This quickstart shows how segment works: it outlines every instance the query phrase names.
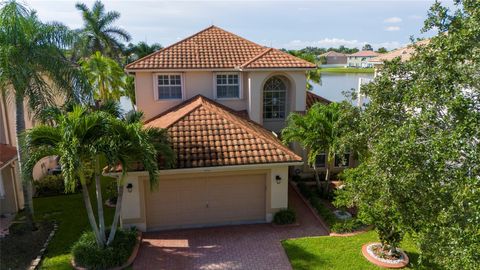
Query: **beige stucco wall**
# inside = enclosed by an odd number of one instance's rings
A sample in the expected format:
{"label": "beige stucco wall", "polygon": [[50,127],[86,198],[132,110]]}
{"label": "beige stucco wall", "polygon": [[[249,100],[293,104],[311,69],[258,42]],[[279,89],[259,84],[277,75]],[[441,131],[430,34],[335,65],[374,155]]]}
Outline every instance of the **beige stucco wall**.
{"label": "beige stucco wall", "polygon": [[[178,170],[160,171],[160,178],[169,179],[177,177],[197,177],[206,178],[214,176],[226,176],[234,174],[237,175],[265,174],[266,199],[265,208],[265,222],[271,222],[273,218],[274,213],[281,209],[288,207],[288,166],[282,165],[273,165],[268,168],[260,168],[252,166],[235,170],[230,169],[235,166],[228,168],[214,168],[216,169],[207,168],[203,171],[193,170]],[[123,227],[130,227],[134,226],[142,231],[148,230],[147,225],[146,207],[150,207],[146,203],[146,198],[145,193],[151,191],[148,182],[148,177],[143,173],[129,173],[126,178],[124,188],[124,195],[122,205],[121,221]],[[133,186],[132,192],[126,191],[126,185],[131,182]],[[276,178],[278,174],[282,179],[281,183],[277,185]]]}
{"label": "beige stucco wall", "polygon": [[[285,121],[269,121],[263,124],[263,87],[265,82],[271,77],[276,75],[281,76],[287,80],[288,84],[287,112],[300,111],[304,111],[306,104],[306,78],[305,71],[244,71],[239,73],[241,77],[241,98],[237,99],[217,99],[216,101],[234,110],[247,110],[249,114],[250,119],[262,125],[271,130],[278,131],[285,126]],[[155,80],[158,73],[150,72],[136,72],[135,77],[136,99],[136,104],[139,110],[143,111],[145,115],[145,119],[149,119],[178,104],[185,100],[200,94],[211,99],[215,99],[214,88],[214,75],[217,73],[213,71],[190,71],[186,72],[182,72],[183,94],[183,100],[155,100]]]}

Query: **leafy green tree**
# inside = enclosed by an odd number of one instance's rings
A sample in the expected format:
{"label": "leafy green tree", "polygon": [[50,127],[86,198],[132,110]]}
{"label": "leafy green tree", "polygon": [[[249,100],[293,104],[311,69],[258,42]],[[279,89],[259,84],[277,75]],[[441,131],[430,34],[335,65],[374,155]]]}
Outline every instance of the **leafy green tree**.
{"label": "leafy green tree", "polygon": [[120,97],[124,95],[125,81],[126,74],[116,61],[107,57],[102,55],[98,50],[97,52],[88,58],[81,61],[81,65],[86,77],[91,85],[93,90],[93,97],[97,100],[114,100],[119,101]]}
{"label": "leafy green tree", "polygon": [[81,11],[84,24],[83,28],[78,30],[78,38],[72,53],[74,58],[81,58],[88,57],[98,51],[109,57],[119,60],[123,54],[122,49],[122,41],[129,41],[131,37],[128,32],[114,24],[120,17],[120,13],[116,11],[110,11],[106,12],[104,4],[100,1],[95,1],[95,2],[90,10],[84,3],[77,3],[76,8]]}
{"label": "leafy green tree", "polygon": [[344,136],[353,129],[353,126],[359,111],[346,101],[341,103],[332,103],[325,105],[318,103],[312,106],[304,115],[296,113],[290,114],[287,120],[287,125],[282,131],[282,138],[285,143],[290,143],[297,142],[308,151],[307,161],[314,170],[317,187],[321,189],[320,181],[316,164],[316,159],[319,154],[326,153],[326,171],[325,180],[328,186],[323,190],[328,194],[330,183],[330,175],[331,165],[335,158],[335,154],[342,155],[347,151],[352,151],[353,145],[348,145],[348,140],[344,140]]}
{"label": "leafy green tree", "polygon": [[[77,66],[64,57],[63,50],[72,45],[73,37],[68,28],[58,23],[43,23],[39,21],[35,13],[24,6],[15,1],[8,1],[1,4],[0,19],[0,87],[3,96],[12,96],[15,103],[16,113],[16,123],[17,145],[20,168],[28,154],[22,146],[20,137],[25,129],[25,117],[24,104],[26,103],[30,111],[34,117],[38,116],[43,109],[54,104],[57,97],[61,97],[65,99],[79,99],[84,88],[79,70]],[[29,224],[33,225],[33,204],[31,190],[31,177],[23,174],[23,189]]]}
{"label": "leafy green tree", "polygon": [[376,51],[379,53],[387,53],[388,51],[385,47],[381,47]]}
{"label": "leafy green tree", "polygon": [[398,59],[387,63],[373,82],[363,88],[370,101],[363,114],[360,133],[368,150],[361,154],[361,164],[347,177],[345,192],[338,195],[340,199],[358,206],[360,213],[373,220],[379,215],[389,214],[384,223],[391,222],[401,231],[413,233],[421,252],[422,258],[435,264],[435,269],[480,269],[480,151],[480,82],[479,78],[480,48],[480,2],[473,0],[455,1],[456,6],[453,12],[437,2],[431,8],[423,31],[435,29],[440,32],[428,44],[415,47],[416,52],[408,62],[402,62]]}
{"label": "leafy green tree", "polygon": [[140,43],[136,44],[129,43],[126,50],[127,59],[127,63],[129,63],[144,57],[157,51],[163,48],[159,43],[154,43],[150,45],[145,42],[138,42]]}
{"label": "leafy green tree", "polygon": [[362,48],[362,50],[367,51],[373,51],[373,47],[369,44],[365,44]]}
{"label": "leafy green tree", "polygon": [[315,55],[310,53],[303,53],[299,51],[291,50],[286,52],[292,55],[300,58],[304,60],[308,61],[317,65],[317,68],[307,71],[307,76],[306,74],[307,80],[307,90],[311,90],[314,88],[313,87],[312,83],[319,84],[321,84],[321,70],[318,66],[317,60]]}

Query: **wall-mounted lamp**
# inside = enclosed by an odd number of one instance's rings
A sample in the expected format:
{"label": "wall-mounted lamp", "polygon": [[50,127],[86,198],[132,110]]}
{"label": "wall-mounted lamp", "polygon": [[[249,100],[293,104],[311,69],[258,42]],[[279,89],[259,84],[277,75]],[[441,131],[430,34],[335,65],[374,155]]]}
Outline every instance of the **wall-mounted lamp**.
{"label": "wall-mounted lamp", "polygon": [[133,189],[133,187],[132,183],[128,183],[126,187],[128,192],[131,193]]}
{"label": "wall-mounted lamp", "polygon": [[280,184],[282,180],[282,179],[280,175],[276,175],[275,179],[277,184]]}

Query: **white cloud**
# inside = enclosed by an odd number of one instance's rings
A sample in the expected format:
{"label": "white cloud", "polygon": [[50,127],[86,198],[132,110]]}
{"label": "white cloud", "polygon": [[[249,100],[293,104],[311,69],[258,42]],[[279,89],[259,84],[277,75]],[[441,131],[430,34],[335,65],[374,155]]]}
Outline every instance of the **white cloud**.
{"label": "white cloud", "polygon": [[382,47],[386,47],[384,48],[391,49],[398,48],[404,45],[397,41],[382,42],[378,43],[373,43],[364,41],[354,40],[350,40],[339,38],[326,38],[319,40],[293,40],[278,47],[289,49],[299,49],[304,48],[309,46],[312,47],[319,47],[323,48],[338,47],[342,45],[346,47],[353,48],[360,48],[366,44],[370,44],[376,49]]}
{"label": "white cloud", "polygon": [[384,22],[387,23],[398,23],[402,22],[402,19],[398,17],[392,17],[385,19]]}
{"label": "white cloud", "polygon": [[384,28],[386,29],[384,30],[389,31],[399,31],[400,29],[400,27],[398,26],[389,26]]}

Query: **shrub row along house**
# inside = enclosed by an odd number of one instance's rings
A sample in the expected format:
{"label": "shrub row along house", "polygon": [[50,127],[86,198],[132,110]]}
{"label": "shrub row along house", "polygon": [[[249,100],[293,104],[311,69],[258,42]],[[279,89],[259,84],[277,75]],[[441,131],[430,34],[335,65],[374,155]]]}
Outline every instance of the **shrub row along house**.
{"label": "shrub row along house", "polygon": [[[183,40],[127,65],[125,70],[135,76],[136,106],[144,113],[147,126],[167,129],[176,155],[176,167],[160,169],[158,189],[150,190],[147,173],[143,172],[140,164],[128,173],[122,208],[122,222],[124,226],[135,226],[143,231],[160,229],[243,223],[271,222],[275,212],[288,206],[288,187],[289,167],[303,168],[303,150],[295,146],[292,150],[282,144],[275,134],[285,127],[288,114],[292,112],[303,112],[314,102],[329,102],[320,97],[306,91],[306,71],[315,68],[314,64],[295,57],[276,49],[261,46],[215,26],[211,26]],[[119,172],[112,170],[109,175],[118,176]]]}

